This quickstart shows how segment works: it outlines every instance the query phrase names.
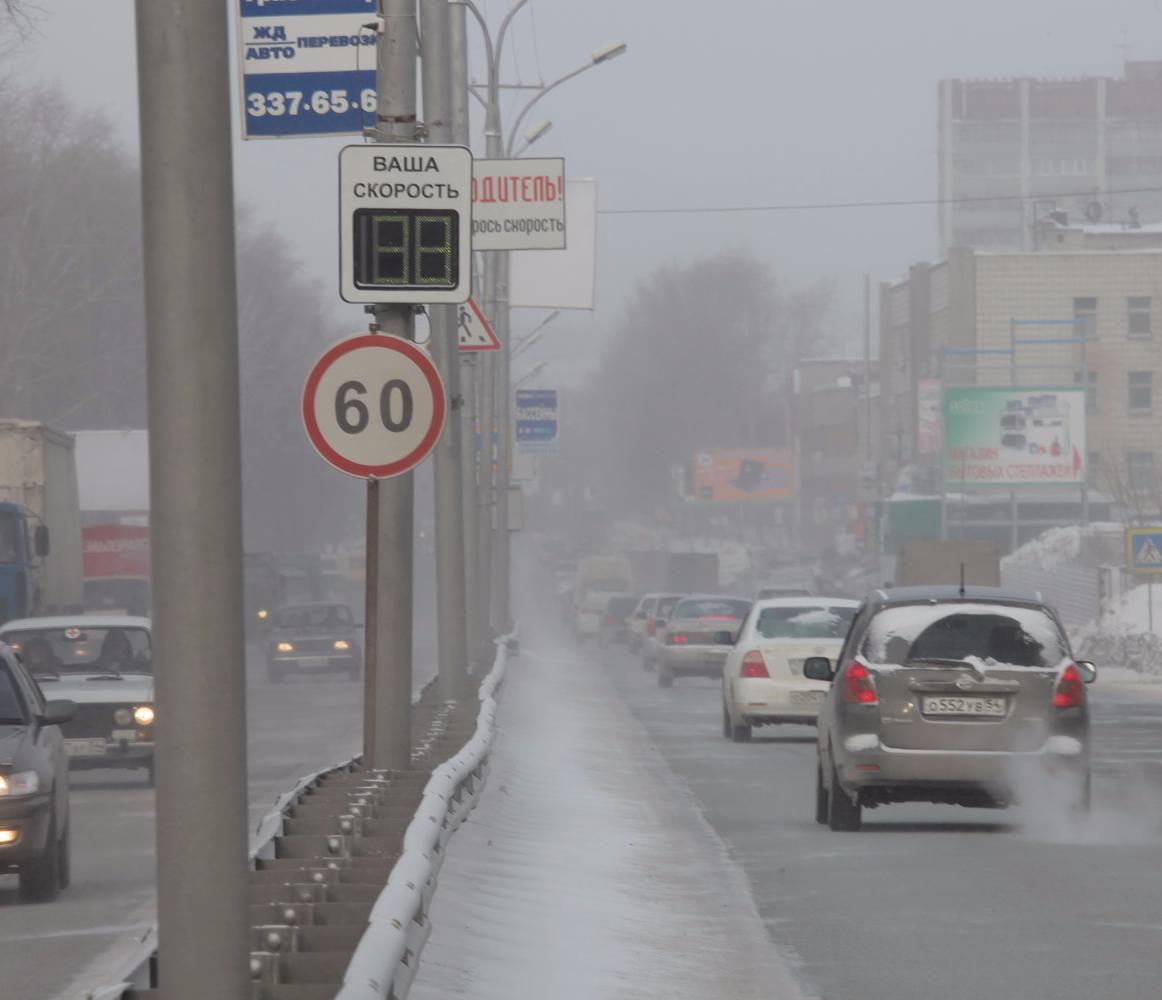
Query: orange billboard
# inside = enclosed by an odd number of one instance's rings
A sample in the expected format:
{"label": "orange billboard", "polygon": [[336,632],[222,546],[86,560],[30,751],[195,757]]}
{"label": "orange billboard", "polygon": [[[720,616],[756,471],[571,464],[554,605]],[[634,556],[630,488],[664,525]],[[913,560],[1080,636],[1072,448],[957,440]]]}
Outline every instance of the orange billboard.
{"label": "orange billboard", "polygon": [[692,465],[693,500],[723,502],[775,501],[791,499],[793,495],[793,475],[792,458],[789,449],[769,449],[744,448],[703,450],[695,453]]}

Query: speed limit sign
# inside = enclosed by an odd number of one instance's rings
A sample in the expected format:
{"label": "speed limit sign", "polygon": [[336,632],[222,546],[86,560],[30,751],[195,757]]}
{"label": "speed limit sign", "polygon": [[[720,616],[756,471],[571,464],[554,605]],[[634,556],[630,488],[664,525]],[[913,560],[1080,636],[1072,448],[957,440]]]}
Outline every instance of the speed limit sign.
{"label": "speed limit sign", "polygon": [[312,445],[328,463],[347,474],[362,478],[387,478],[409,472],[432,451],[444,426],[447,406],[443,381],[427,353],[406,339],[383,335],[363,335],[339,343],[323,354],[312,368],[303,391],[302,409],[304,425]]}

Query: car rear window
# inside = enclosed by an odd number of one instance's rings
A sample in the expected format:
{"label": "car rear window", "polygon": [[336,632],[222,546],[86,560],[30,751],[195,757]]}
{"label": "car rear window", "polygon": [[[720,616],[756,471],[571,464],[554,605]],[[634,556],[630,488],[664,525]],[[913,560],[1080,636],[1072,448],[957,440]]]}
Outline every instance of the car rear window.
{"label": "car rear window", "polygon": [[750,602],[740,599],[716,598],[714,599],[689,599],[681,601],[675,609],[673,617],[677,619],[743,619],[750,609]]}
{"label": "car rear window", "polygon": [[1053,668],[1069,655],[1067,642],[1053,618],[1043,609],[992,604],[950,603],[887,607],[873,618],[860,652],[872,664],[899,664],[929,660],[956,660],[1021,667]]}
{"label": "car rear window", "polygon": [[607,604],[607,612],[612,616],[627,617],[634,612],[638,604],[638,598],[630,596],[631,597],[615,597],[610,599]]}
{"label": "car rear window", "polygon": [[808,639],[841,638],[845,636],[857,609],[855,607],[815,606],[790,606],[765,608],[760,610],[756,626],[757,631],[761,637],[769,639]]}
{"label": "car rear window", "polygon": [[678,597],[663,598],[659,601],[656,613],[656,618],[667,618],[681,599]]}

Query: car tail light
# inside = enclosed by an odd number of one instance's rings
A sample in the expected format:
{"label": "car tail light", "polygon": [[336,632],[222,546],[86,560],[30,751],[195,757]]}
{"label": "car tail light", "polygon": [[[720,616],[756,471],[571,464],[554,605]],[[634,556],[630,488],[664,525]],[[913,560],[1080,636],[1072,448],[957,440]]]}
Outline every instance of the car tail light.
{"label": "car tail light", "polygon": [[769,678],[769,673],[762,653],[758,649],[749,651],[744,655],[741,666],[740,676],[744,678]]}
{"label": "car tail light", "polygon": [[1081,707],[1085,704],[1086,698],[1083,680],[1078,669],[1074,664],[1070,663],[1064,669],[1055,687],[1053,695],[1053,708],[1058,709],[1064,709]]}
{"label": "car tail light", "polygon": [[683,645],[688,643],[688,635],[681,633],[675,633],[667,637],[667,642],[672,645]]}
{"label": "car tail light", "polygon": [[844,703],[855,704],[878,704],[878,698],[871,672],[862,662],[856,660],[849,664],[844,673],[842,684],[842,695]]}

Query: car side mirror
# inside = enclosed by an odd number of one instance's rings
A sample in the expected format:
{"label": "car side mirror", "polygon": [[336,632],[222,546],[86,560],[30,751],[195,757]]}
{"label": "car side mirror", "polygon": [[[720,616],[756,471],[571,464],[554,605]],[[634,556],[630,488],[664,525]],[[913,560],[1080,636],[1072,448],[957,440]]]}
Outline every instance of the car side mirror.
{"label": "car side mirror", "polygon": [[831,682],[833,678],[833,667],[831,662],[828,658],[820,656],[807,657],[804,663],[803,672],[805,677],[812,680],[827,682]]}
{"label": "car side mirror", "polygon": [[1097,668],[1092,662],[1079,660],[1075,663],[1082,676],[1082,679],[1085,684],[1092,684],[1097,678]]}
{"label": "car side mirror", "polygon": [[62,725],[73,720],[77,712],[77,706],[74,701],[66,699],[47,700],[41,722],[45,725]]}
{"label": "car side mirror", "polygon": [[735,637],[732,632],[723,630],[715,633],[714,640],[716,645],[733,646],[735,643]]}

